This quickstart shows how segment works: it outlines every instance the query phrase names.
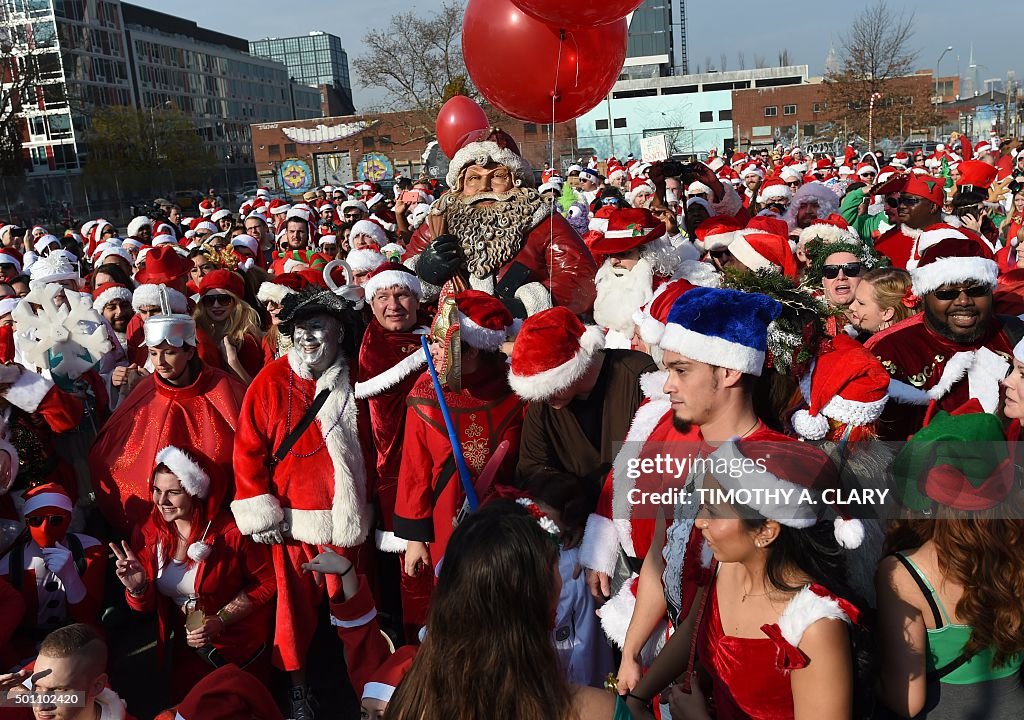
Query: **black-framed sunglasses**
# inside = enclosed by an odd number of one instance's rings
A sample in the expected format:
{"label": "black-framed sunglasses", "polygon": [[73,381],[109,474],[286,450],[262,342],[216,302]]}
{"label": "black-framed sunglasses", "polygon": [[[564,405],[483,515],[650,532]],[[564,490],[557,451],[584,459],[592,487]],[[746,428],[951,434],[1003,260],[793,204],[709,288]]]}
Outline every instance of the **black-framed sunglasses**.
{"label": "black-framed sunglasses", "polygon": [[721,249],[709,251],[709,256],[720,263],[723,263],[729,260],[732,256],[731,252],[727,249]]}
{"label": "black-framed sunglasses", "polygon": [[932,294],[939,300],[944,301],[950,301],[955,300],[963,293],[972,298],[979,298],[988,295],[991,291],[988,285],[974,285],[974,286],[943,289],[934,290]]}
{"label": "black-framed sunglasses", "polygon": [[25,520],[27,524],[32,527],[41,527],[45,522],[51,527],[59,527],[64,524],[66,517],[63,515],[49,515],[45,516],[39,515],[28,516]]}
{"label": "black-framed sunglasses", "polygon": [[916,206],[923,198],[917,196],[907,195],[899,195],[886,198],[886,202],[889,207],[896,208],[903,206],[909,208]]}
{"label": "black-framed sunglasses", "polygon": [[828,265],[823,265],[823,274],[824,278],[832,280],[837,278],[841,272],[847,277],[858,277],[863,269],[862,263],[858,262],[851,262],[851,263]]}
{"label": "black-framed sunglasses", "polygon": [[234,298],[229,295],[204,295],[201,300],[204,305],[208,307],[212,307],[216,305],[225,306],[229,306],[234,302]]}

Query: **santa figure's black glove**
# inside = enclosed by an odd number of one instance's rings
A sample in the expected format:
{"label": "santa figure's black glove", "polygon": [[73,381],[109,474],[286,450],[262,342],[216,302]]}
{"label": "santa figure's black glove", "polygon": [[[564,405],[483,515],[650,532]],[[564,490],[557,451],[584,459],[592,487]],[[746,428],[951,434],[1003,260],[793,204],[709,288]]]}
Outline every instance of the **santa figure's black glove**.
{"label": "santa figure's black glove", "polygon": [[459,240],[453,235],[445,235],[438,236],[419,256],[416,266],[417,275],[427,283],[438,286],[442,285],[456,274],[462,262],[462,254]]}

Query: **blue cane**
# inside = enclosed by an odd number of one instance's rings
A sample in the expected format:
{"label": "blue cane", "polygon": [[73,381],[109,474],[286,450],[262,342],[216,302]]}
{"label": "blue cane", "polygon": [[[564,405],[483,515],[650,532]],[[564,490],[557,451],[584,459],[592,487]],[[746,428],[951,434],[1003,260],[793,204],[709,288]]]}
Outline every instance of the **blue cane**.
{"label": "blue cane", "polygon": [[471,513],[479,508],[479,503],[462,450],[451,416],[450,411],[444,399],[442,386],[431,356],[427,335],[420,338],[426,357],[427,365],[432,378],[439,405],[448,434],[456,465]]}

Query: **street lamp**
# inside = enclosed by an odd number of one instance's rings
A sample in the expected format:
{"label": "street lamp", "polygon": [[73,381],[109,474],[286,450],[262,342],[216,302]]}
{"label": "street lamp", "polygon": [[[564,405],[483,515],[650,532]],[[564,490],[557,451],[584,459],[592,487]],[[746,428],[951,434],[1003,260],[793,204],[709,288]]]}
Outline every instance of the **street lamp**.
{"label": "street lamp", "polygon": [[[939,109],[939,103],[942,102],[942,98],[939,94],[939,65],[942,61],[942,58],[946,57],[946,53],[953,51],[953,46],[951,45],[946,48],[935,62],[935,112],[938,113]],[[939,133],[937,131],[935,139],[938,140]],[[939,129],[941,133],[941,127]]]}
{"label": "street lamp", "polygon": [[225,181],[224,196],[225,198],[230,194],[229,183],[228,165],[232,160],[232,156],[230,153],[225,155],[225,162],[224,169]]}

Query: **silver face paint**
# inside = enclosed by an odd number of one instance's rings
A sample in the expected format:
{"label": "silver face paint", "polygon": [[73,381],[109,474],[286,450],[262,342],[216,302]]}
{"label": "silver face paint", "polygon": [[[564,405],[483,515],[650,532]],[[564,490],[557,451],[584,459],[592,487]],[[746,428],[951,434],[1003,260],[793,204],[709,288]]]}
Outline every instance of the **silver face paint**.
{"label": "silver face paint", "polygon": [[338,353],[343,334],[340,322],[335,318],[326,314],[318,314],[297,322],[292,337],[294,347],[303,363],[314,374],[322,373],[334,363]]}

